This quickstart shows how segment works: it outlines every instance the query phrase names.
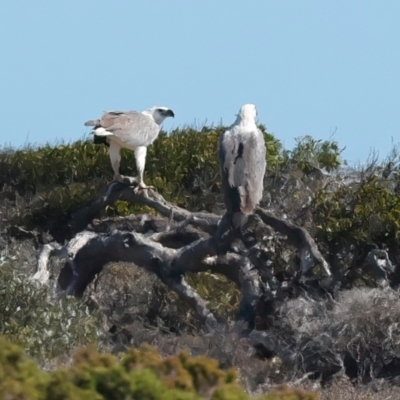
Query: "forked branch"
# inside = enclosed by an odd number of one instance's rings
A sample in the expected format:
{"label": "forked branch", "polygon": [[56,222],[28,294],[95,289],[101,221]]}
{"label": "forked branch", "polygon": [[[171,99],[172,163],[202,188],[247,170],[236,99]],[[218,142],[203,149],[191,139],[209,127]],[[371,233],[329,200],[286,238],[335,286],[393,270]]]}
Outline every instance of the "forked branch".
{"label": "forked branch", "polygon": [[[184,279],[185,273],[210,271],[224,275],[238,285],[242,295],[239,315],[253,326],[255,317],[255,309],[261,295],[258,273],[245,252],[236,252],[230,247],[233,241],[241,238],[240,232],[227,229],[224,223],[217,229],[222,216],[204,212],[191,212],[167,202],[160,194],[152,190],[136,192],[132,187],[113,181],[104,195],[98,196],[74,214],[69,225],[75,236],[65,247],[52,243],[42,250],[39,257],[39,271],[35,276],[42,280],[46,278],[46,266],[51,256],[58,256],[68,259],[59,277],[60,286],[70,294],[81,296],[88,285],[107,263],[121,261],[130,262],[155,274],[170,288],[195,309],[200,317],[209,325],[215,324],[217,320],[207,307],[206,303]],[[84,231],[87,226],[101,210],[117,200],[123,200],[151,207],[164,217],[164,221],[156,216],[146,216],[147,222],[153,218],[152,232],[116,229],[110,232],[106,230],[107,220]],[[302,272],[307,272],[312,262],[311,256],[322,263],[328,275],[331,275],[328,266],[318,249],[314,241],[305,229],[278,218],[258,207],[259,224],[266,224],[288,238],[288,242],[299,249],[302,261]],[[132,224],[138,227],[141,223],[136,216]],[[243,229],[248,231],[248,225]]]}

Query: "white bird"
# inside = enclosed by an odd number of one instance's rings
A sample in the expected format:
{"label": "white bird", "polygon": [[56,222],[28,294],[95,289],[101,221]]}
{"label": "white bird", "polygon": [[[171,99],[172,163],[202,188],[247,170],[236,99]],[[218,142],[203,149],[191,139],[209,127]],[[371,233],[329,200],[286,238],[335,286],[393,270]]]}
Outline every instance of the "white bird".
{"label": "white bird", "polygon": [[220,138],[219,145],[219,160],[222,179],[222,189],[227,212],[231,225],[234,229],[239,228],[247,219],[247,215],[253,214],[255,208],[261,200],[263,193],[263,180],[266,168],[266,148],[263,134],[258,128],[255,121],[257,114],[256,106],[252,104],[245,104],[240,109],[235,122],[230,129],[223,133]]}
{"label": "white bird", "polygon": [[[104,112],[101,119],[87,121],[84,126],[94,126],[91,133],[95,135],[94,140],[96,144],[103,143],[109,146],[109,152],[111,163],[114,173],[114,180],[123,182],[127,179],[130,183],[137,182],[139,188],[149,188],[144,184],[143,177],[145,166],[147,147],[152,144],[159,134],[162,122],[168,117],[174,117],[174,112],[170,109],[166,107],[154,107],[140,113],[136,111],[116,111]],[[133,178],[127,177],[120,174],[119,170],[121,158],[120,152],[121,148],[127,148],[134,151],[138,173],[138,178]]]}

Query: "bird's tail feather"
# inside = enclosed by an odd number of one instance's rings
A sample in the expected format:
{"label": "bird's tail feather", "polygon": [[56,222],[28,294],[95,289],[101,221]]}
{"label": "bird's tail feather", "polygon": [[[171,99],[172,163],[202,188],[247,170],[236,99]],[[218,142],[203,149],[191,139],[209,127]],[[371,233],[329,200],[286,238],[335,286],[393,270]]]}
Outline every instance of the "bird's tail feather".
{"label": "bird's tail feather", "polygon": [[90,120],[84,123],[86,124],[83,125],[88,126],[95,126],[100,125],[100,120],[98,119],[94,120]]}

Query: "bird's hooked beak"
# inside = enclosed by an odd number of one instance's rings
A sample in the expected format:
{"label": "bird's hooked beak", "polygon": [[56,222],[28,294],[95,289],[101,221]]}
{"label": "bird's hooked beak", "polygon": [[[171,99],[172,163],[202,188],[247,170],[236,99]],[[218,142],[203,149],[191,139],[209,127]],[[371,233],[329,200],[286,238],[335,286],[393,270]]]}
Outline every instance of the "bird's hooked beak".
{"label": "bird's hooked beak", "polygon": [[167,116],[173,117],[175,116],[173,111],[171,109],[167,109],[169,110],[166,110],[164,115],[167,117],[169,117]]}

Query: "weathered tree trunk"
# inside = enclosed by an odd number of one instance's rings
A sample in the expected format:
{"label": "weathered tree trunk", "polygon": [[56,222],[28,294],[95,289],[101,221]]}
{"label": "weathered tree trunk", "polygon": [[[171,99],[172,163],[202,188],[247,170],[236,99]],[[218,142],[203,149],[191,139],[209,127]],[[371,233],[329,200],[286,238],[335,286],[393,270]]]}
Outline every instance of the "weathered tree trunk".
{"label": "weathered tree trunk", "polygon": [[[69,294],[81,296],[88,285],[107,263],[121,261],[130,262],[157,275],[159,279],[195,309],[198,314],[208,325],[216,324],[216,318],[207,307],[206,303],[185,280],[185,273],[208,271],[221,274],[236,283],[242,295],[239,318],[245,320],[252,326],[254,322],[256,305],[262,294],[258,271],[252,262],[251,249],[257,245],[257,241],[253,241],[251,245],[242,244],[238,250],[236,243],[250,235],[254,238],[251,227],[255,224],[262,228],[269,226],[286,237],[289,244],[296,246],[300,254],[302,272],[308,272],[314,259],[322,264],[327,274],[331,275],[328,266],[313,240],[306,230],[291,223],[273,216],[259,207],[254,218],[249,219],[242,231],[233,231],[227,228],[223,216],[204,212],[191,212],[168,203],[159,193],[151,190],[137,192],[131,187],[113,181],[104,194],[97,197],[74,213],[69,225],[72,238],[65,247],[53,242],[44,246],[39,255],[38,270],[34,278],[44,281],[48,279],[47,266],[50,256],[64,257],[66,261],[58,280],[61,287]],[[123,200],[133,203],[147,205],[157,211],[162,216],[132,216],[128,219],[111,221],[108,225],[103,221],[93,224],[93,220],[103,208],[117,200]],[[85,230],[91,222],[91,230]]]}

